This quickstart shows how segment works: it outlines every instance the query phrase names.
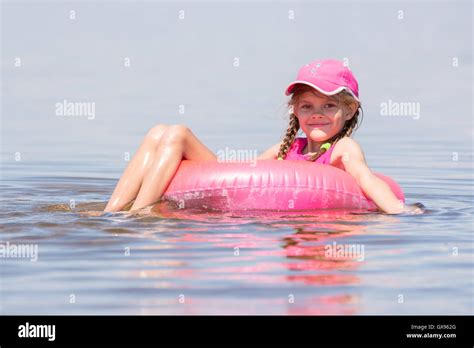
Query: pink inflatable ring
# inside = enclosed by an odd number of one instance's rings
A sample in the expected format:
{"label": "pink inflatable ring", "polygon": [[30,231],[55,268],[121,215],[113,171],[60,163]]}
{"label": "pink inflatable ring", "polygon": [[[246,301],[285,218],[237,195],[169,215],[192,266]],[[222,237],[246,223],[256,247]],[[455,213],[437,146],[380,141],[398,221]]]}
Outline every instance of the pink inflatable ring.
{"label": "pink inflatable ring", "polygon": [[[378,210],[377,206],[364,194],[353,177],[344,171],[335,167],[312,162],[287,160],[283,161],[271,160],[260,160],[253,163],[222,163],[211,161],[195,161],[183,160],[163,196],[164,200],[175,202],[179,208],[199,208],[225,211],[252,210],[269,210],[284,211],[325,209]],[[381,174],[374,173],[381,179],[388,184],[399,200],[405,201],[404,193],[396,182],[390,178]]]}

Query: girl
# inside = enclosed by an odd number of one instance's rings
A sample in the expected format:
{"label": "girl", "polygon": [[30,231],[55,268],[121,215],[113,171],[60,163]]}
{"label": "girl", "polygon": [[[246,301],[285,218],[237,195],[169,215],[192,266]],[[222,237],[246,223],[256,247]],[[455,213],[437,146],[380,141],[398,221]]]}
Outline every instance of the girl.
{"label": "girl", "polygon": [[[352,175],[366,195],[383,211],[389,214],[395,214],[403,212],[421,212],[417,206],[408,207],[398,200],[387,184],[372,174],[366,163],[362,150],[358,143],[350,137],[353,131],[357,128],[361,107],[358,95],[358,84],[350,69],[339,60],[319,60],[303,66],[299,71],[297,78],[286,88],[286,95],[292,95],[288,105],[291,112],[289,126],[283,140],[266,150],[258,159],[284,159],[313,161],[337,167]],[[106,212],[118,211],[131,204],[131,210],[139,209],[158,201],[164,192],[175,173],[182,159],[216,161],[217,157],[184,125],[173,125],[169,126],[160,124],[151,129],[117,185],[105,209]],[[306,138],[295,138],[299,128],[306,134]]]}

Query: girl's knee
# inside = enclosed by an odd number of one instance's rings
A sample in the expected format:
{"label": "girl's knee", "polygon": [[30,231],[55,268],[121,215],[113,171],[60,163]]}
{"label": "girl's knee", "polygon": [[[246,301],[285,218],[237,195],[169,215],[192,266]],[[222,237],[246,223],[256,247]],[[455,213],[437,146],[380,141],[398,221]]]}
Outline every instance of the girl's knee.
{"label": "girl's knee", "polygon": [[190,135],[191,131],[186,125],[180,124],[176,124],[168,127],[165,132],[163,136],[163,139],[169,142],[182,142]]}
{"label": "girl's knee", "polygon": [[158,142],[161,138],[162,136],[165,132],[170,126],[162,124],[157,124],[148,131],[145,137],[145,140],[149,140],[154,142]]}

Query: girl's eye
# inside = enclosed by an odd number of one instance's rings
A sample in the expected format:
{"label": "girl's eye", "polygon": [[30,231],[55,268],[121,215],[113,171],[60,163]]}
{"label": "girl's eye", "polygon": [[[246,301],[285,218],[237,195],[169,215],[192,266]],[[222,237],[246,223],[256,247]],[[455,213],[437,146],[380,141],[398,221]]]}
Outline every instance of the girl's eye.
{"label": "girl's eye", "polygon": [[303,109],[309,107],[309,105],[303,105],[302,107]]}
{"label": "girl's eye", "polygon": [[336,107],[336,104],[330,103],[329,103],[325,105],[325,108],[331,108]]}

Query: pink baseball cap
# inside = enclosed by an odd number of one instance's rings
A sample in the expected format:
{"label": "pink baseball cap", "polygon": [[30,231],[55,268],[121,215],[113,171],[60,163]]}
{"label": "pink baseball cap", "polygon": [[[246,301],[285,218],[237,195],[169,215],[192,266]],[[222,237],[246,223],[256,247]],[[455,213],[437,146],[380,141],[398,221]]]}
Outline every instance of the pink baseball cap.
{"label": "pink baseball cap", "polygon": [[325,95],[331,96],[345,90],[352,94],[355,99],[359,102],[358,83],[348,66],[347,66],[341,61],[333,59],[315,60],[314,61],[301,67],[296,78],[296,80],[289,84],[285,93],[287,96],[291,94],[293,89],[296,84],[302,84],[309,85]]}

